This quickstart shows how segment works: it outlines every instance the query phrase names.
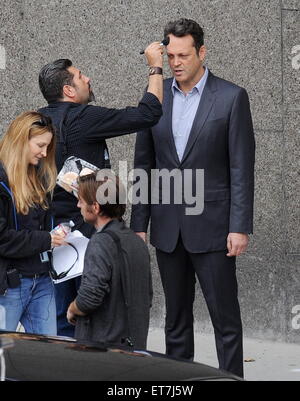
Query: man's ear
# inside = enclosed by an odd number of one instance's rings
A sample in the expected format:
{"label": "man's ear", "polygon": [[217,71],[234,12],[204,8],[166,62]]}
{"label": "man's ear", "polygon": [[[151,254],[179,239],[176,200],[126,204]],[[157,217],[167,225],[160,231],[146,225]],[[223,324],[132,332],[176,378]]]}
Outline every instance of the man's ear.
{"label": "man's ear", "polygon": [[63,93],[64,97],[73,98],[75,97],[76,93],[76,91],[74,87],[70,85],[64,85],[63,88]]}
{"label": "man's ear", "polygon": [[202,45],[199,50],[199,54],[198,54],[201,61],[204,62],[205,56],[206,58],[207,50],[207,49],[205,45]]}
{"label": "man's ear", "polygon": [[94,213],[98,215],[99,213],[100,215],[101,208],[98,202],[94,202],[93,205],[93,209]]}

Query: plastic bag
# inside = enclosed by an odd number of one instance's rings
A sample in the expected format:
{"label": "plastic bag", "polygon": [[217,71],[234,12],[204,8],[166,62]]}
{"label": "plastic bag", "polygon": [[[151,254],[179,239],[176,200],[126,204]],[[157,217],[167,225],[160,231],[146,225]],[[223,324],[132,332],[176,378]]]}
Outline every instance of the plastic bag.
{"label": "plastic bag", "polygon": [[79,176],[87,175],[96,171],[100,169],[99,168],[89,163],[84,160],[74,156],[72,156],[66,159],[62,168],[57,177],[57,184],[70,193],[74,193],[74,196],[78,197],[78,184],[77,180]]}

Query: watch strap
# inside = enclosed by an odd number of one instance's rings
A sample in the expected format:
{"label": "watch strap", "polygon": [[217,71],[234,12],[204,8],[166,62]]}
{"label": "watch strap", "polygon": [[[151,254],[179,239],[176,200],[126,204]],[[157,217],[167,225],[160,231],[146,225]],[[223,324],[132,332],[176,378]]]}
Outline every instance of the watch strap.
{"label": "watch strap", "polygon": [[149,75],[161,74],[162,76],[163,72],[163,69],[160,67],[149,67]]}

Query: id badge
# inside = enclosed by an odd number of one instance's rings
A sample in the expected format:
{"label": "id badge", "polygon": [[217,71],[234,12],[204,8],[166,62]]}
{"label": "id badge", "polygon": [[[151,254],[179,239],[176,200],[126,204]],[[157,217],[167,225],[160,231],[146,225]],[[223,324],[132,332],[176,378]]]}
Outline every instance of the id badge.
{"label": "id badge", "polygon": [[48,252],[46,251],[42,253],[40,253],[40,258],[42,263],[50,262],[49,261],[49,259]]}

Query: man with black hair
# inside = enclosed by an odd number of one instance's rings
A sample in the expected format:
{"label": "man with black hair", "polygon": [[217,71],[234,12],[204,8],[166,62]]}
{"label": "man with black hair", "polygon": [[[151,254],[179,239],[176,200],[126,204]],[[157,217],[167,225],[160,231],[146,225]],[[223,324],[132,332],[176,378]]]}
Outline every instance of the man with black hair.
{"label": "man with black hair", "polygon": [[[166,351],[168,355],[190,359],[194,358],[193,305],[195,294],[195,275],[199,280],[213,324],[220,367],[243,377],[242,325],[237,294],[236,267],[235,258],[245,251],[248,243],[248,234],[252,232],[253,219],[254,163],[255,142],[248,96],[245,89],[215,76],[203,64],[206,53],[203,30],[195,21],[183,18],[167,24],[163,36],[170,39],[167,49],[169,64],[174,77],[164,81],[163,116],[155,126],[139,132],[137,136],[134,168],[148,171],[149,185],[161,196],[163,188],[159,180],[151,180],[151,169],[182,172],[182,193],[197,193],[197,173],[204,170],[204,208],[202,213],[190,213],[194,206],[185,198],[181,204],[177,203],[175,188],[171,190],[170,204],[133,204],[131,226],[145,241],[148,224],[151,218],[151,243],[156,249],[157,259],[166,300]],[[192,175],[184,174],[188,170]]]}
{"label": "man with black hair", "polygon": [[[154,42],[147,47],[145,54],[149,67],[149,83],[147,91],[142,98],[137,107],[127,107],[123,109],[113,109],[87,104],[95,99],[91,87],[90,79],[86,76],[67,59],[60,59],[44,66],[41,70],[39,76],[39,84],[42,93],[49,105],[39,111],[51,117],[56,128],[57,136],[56,164],[59,172],[64,162],[69,156],[75,156],[83,159],[99,168],[110,168],[110,162],[106,139],[135,132],[139,129],[150,127],[157,123],[162,113],[161,103],[162,99],[162,48],[159,42]],[[53,200],[56,224],[73,219],[75,223],[74,229],[80,230],[85,236],[90,237],[93,232],[93,227],[84,223],[76,205],[76,197],[56,185]],[[64,336],[74,336],[74,329],[65,318],[68,305],[76,295],[80,280],[80,276],[55,285],[58,323],[58,334]]]}
{"label": "man with black hair", "polygon": [[68,321],[76,325],[75,338],[82,340],[97,341],[107,344],[124,345],[140,349],[146,349],[147,338],[149,323],[149,316],[152,294],[150,258],[146,244],[126,226],[122,219],[126,206],[122,203],[121,184],[116,176],[104,171],[84,176],[79,178],[78,205],[85,222],[91,224],[97,231],[92,237],[86,250],[82,280],[76,299],[70,304],[67,314]]}

